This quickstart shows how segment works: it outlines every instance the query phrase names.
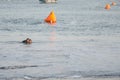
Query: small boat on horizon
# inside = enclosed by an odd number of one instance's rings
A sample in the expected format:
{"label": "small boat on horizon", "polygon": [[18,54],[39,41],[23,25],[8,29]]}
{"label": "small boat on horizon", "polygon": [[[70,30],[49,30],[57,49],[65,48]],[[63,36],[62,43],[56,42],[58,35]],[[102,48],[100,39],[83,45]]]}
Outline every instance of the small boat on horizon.
{"label": "small boat on horizon", "polygon": [[58,1],[56,0],[38,0],[45,3],[56,3]]}

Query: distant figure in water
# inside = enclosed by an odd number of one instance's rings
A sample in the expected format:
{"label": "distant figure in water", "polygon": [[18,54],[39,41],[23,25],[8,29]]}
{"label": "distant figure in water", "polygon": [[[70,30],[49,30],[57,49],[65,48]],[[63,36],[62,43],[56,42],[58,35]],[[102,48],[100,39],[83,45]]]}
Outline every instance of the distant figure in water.
{"label": "distant figure in water", "polygon": [[33,43],[31,42],[33,41],[29,38],[27,38],[27,39],[22,41],[22,43],[29,44]]}

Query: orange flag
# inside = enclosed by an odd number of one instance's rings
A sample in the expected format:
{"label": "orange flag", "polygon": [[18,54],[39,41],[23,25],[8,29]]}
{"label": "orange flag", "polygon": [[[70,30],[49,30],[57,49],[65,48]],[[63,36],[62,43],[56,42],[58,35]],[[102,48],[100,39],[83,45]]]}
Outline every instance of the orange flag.
{"label": "orange flag", "polygon": [[45,22],[49,23],[53,24],[51,23],[56,23],[56,17],[54,13],[54,11],[51,11],[49,15],[45,20]]}

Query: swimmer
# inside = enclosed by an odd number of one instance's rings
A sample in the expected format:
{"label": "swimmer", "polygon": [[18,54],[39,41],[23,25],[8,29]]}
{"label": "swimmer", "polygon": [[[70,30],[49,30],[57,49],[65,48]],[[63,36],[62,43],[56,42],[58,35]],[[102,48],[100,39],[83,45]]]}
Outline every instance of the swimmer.
{"label": "swimmer", "polygon": [[22,41],[22,43],[29,44],[33,43],[32,42],[32,40],[28,38],[27,39]]}

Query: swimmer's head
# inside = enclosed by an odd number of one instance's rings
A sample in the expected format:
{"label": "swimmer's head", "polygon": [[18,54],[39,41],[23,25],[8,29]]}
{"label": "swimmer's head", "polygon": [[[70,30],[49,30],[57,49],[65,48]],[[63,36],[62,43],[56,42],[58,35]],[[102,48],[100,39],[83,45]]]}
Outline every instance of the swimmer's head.
{"label": "swimmer's head", "polygon": [[26,40],[22,41],[23,43],[27,44],[31,44],[32,42],[32,40],[28,38]]}

